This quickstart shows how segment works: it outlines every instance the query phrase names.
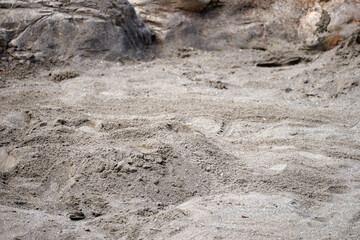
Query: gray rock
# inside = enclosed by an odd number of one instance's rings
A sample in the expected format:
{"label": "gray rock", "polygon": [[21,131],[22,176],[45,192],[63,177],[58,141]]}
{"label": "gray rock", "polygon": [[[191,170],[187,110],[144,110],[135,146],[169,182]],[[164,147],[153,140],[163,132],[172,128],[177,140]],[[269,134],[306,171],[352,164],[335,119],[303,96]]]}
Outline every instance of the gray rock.
{"label": "gray rock", "polygon": [[73,212],[75,213],[71,213],[69,216],[70,219],[74,221],[77,221],[82,220],[86,218],[84,213],[82,212]]}
{"label": "gray rock", "polygon": [[67,60],[75,57],[100,58],[108,60],[114,60],[121,56],[140,56],[145,46],[151,44],[151,35],[149,31],[137,16],[133,7],[127,0],[83,0],[61,1],[50,0],[46,1],[31,0],[27,1],[4,0],[0,4],[0,48],[2,48],[10,55],[17,59],[29,59],[38,61],[53,60]]}

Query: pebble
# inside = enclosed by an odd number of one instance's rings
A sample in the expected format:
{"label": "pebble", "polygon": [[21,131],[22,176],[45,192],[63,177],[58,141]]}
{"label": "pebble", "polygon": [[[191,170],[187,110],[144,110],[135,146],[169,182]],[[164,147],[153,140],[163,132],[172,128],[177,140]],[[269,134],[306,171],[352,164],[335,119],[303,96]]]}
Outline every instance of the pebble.
{"label": "pebble", "polygon": [[75,213],[71,213],[69,217],[71,220],[76,221],[85,219],[85,214],[82,212],[73,212]]}

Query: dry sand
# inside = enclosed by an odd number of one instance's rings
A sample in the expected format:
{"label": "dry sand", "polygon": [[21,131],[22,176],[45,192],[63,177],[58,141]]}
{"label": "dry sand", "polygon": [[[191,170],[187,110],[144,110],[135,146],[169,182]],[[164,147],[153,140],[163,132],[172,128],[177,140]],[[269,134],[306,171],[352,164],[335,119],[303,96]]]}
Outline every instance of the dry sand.
{"label": "dry sand", "polygon": [[360,62],[358,58],[342,58],[333,50],[324,54],[304,56],[298,53],[277,56],[283,64],[288,57],[299,56],[303,61],[295,65],[271,67],[256,67],[259,62],[274,62],[269,52],[250,50],[207,52],[185,49],[171,55],[144,62],[111,63],[98,61],[67,65],[20,76],[18,72],[0,72],[0,173],[0,239],[360,239],[360,105],[359,98]]}

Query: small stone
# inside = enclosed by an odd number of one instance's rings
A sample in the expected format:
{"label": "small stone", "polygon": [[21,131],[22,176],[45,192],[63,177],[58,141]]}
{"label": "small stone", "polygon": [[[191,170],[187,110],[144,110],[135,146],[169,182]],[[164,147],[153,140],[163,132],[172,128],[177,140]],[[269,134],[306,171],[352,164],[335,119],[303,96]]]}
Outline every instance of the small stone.
{"label": "small stone", "polygon": [[187,53],[180,54],[180,57],[183,58],[187,58],[191,56],[192,55],[188,53]]}
{"label": "small stone", "polygon": [[105,167],[106,166],[102,165],[98,167],[96,171],[97,173],[101,173],[104,172],[105,168]]}
{"label": "small stone", "polygon": [[62,125],[66,125],[67,123],[67,121],[63,119],[57,119],[55,123],[55,126]]}
{"label": "small stone", "polygon": [[98,217],[103,215],[103,214],[98,212],[94,212],[91,214],[95,217]]}
{"label": "small stone", "polygon": [[144,155],[144,159],[147,161],[154,161],[154,157],[152,155],[146,154],[148,155]]}
{"label": "small stone", "polygon": [[157,162],[155,163],[162,164],[164,163],[164,159],[161,157],[156,157],[155,161]]}
{"label": "small stone", "polygon": [[141,161],[137,161],[139,162],[136,162],[135,166],[138,167],[142,167],[144,163]]}
{"label": "small stone", "polygon": [[82,212],[73,212],[75,213],[71,213],[69,217],[71,220],[76,221],[82,220],[85,219],[85,214]]}
{"label": "small stone", "polygon": [[214,88],[223,90],[224,89],[228,89],[227,84],[219,80],[218,81],[214,81],[208,80],[207,82],[209,86]]}
{"label": "small stone", "polygon": [[126,162],[130,165],[131,165],[135,162],[134,161],[132,158],[128,158],[127,160],[126,158]]}
{"label": "small stone", "polygon": [[132,167],[132,166],[127,165],[125,166],[121,169],[121,172],[129,173],[133,173],[138,171],[137,170],[136,167]]}
{"label": "small stone", "polygon": [[114,172],[118,172],[123,168],[123,164],[121,163],[117,164],[114,168]]}
{"label": "small stone", "polygon": [[143,167],[145,169],[152,169],[151,165],[147,164],[144,164]]}
{"label": "small stone", "polygon": [[79,76],[79,74],[78,73],[70,72],[60,72],[62,73],[52,74],[52,75],[50,79],[50,80],[54,82],[59,83],[65,80],[75,78]]}

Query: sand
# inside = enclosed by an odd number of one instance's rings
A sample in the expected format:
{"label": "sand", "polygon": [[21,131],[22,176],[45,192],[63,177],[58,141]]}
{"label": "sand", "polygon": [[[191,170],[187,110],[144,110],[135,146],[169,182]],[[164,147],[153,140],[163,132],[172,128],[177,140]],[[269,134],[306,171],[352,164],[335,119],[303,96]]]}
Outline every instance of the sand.
{"label": "sand", "polygon": [[[52,68],[31,66],[0,71],[0,177],[0,239],[360,239],[360,121],[359,58],[345,58],[335,49],[323,54],[283,53],[274,56],[268,52],[255,50],[227,50],[210,52],[188,49],[150,60],[120,62],[90,61],[59,65]],[[283,64],[274,66],[257,64],[275,60]],[[291,63],[285,60],[296,56],[302,60]]]}

